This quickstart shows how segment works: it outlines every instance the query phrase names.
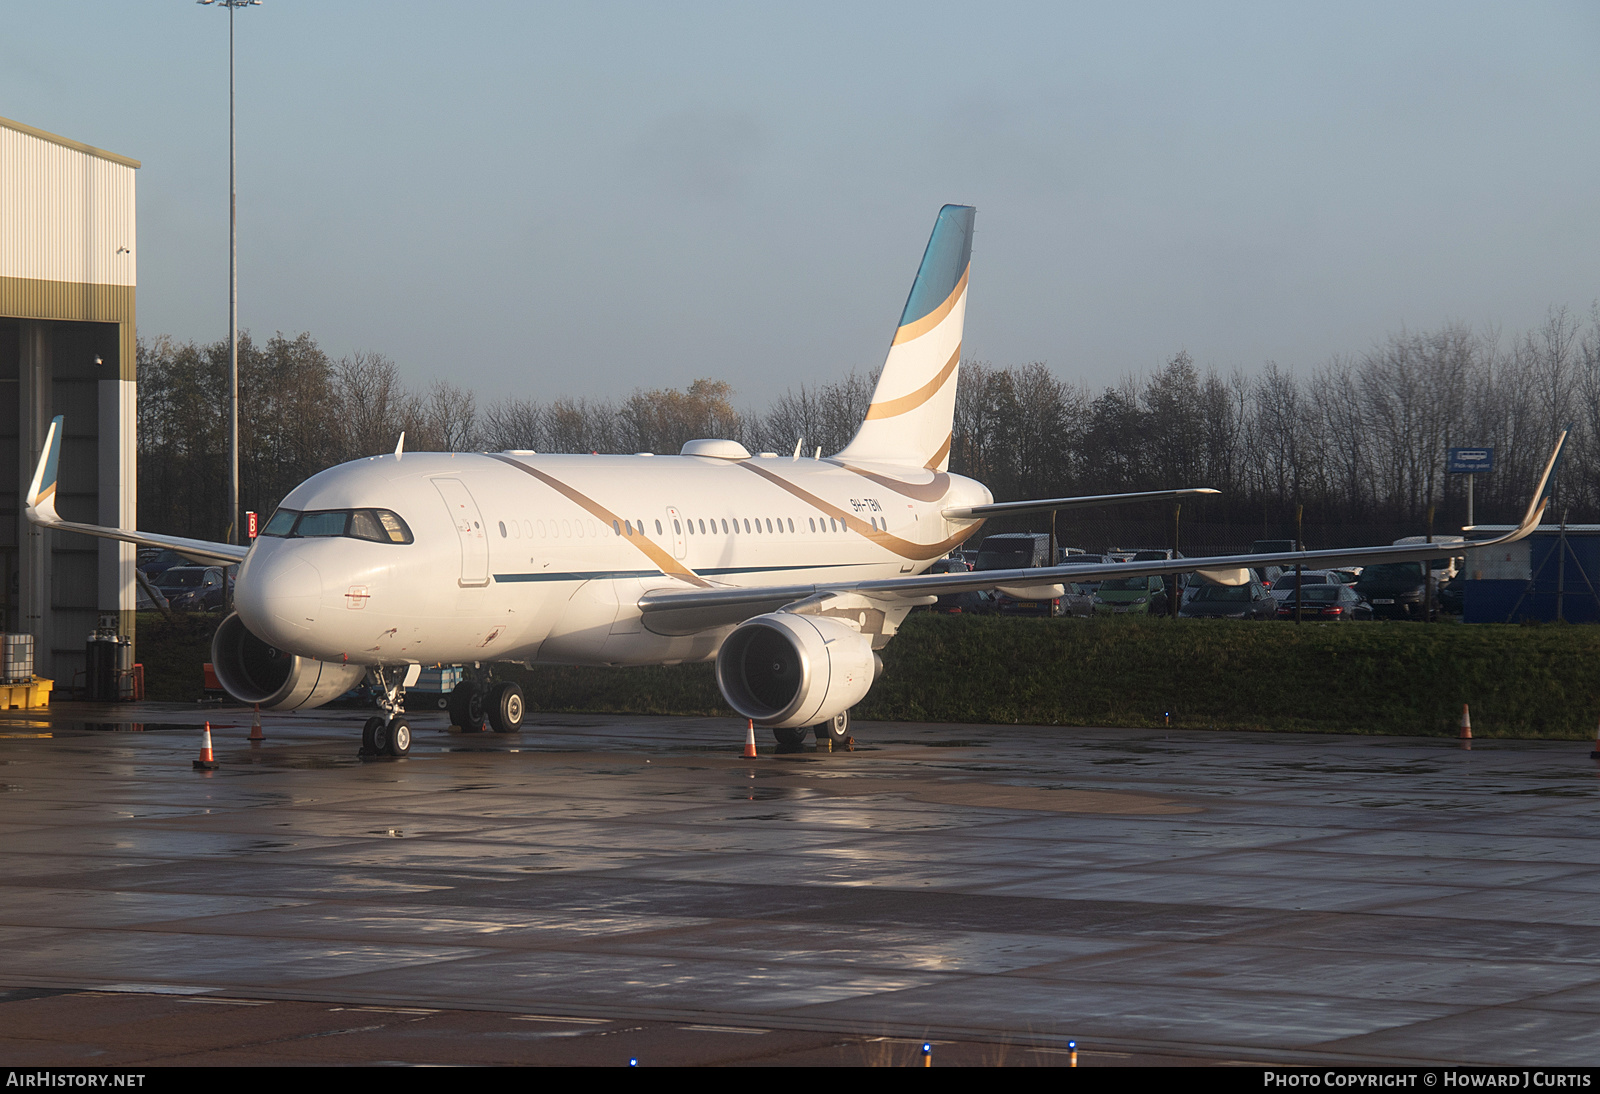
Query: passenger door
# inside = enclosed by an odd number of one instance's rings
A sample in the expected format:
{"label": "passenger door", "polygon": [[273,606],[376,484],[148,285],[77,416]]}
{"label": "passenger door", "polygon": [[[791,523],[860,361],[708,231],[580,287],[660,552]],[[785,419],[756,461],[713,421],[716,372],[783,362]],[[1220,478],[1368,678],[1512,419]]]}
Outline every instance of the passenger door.
{"label": "passenger door", "polygon": [[460,480],[449,478],[440,478],[433,481],[451,515],[461,547],[461,566],[458,584],[463,587],[481,587],[488,585],[488,539],[482,523],[481,513],[471,494]]}

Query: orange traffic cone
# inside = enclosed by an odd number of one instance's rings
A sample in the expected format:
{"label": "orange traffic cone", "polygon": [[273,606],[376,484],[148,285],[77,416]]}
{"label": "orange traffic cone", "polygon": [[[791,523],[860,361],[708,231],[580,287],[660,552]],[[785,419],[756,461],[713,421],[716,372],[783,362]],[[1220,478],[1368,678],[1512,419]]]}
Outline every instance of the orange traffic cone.
{"label": "orange traffic cone", "polygon": [[193,767],[197,770],[213,770],[221,766],[214,760],[209,721],[206,721],[204,730],[203,741],[199,758],[193,761]]}
{"label": "orange traffic cone", "polygon": [[254,708],[254,715],[251,729],[248,740],[254,742],[259,742],[264,740],[264,736],[260,717],[259,704],[256,704]]}
{"label": "orange traffic cone", "polygon": [[1458,737],[1462,740],[1472,740],[1470,716],[1468,705],[1464,702]]}
{"label": "orange traffic cone", "polygon": [[1591,752],[1591,758],[1600,759],[1600,730],[1597,730],[1597,736],[1595,750]]}
{"label": "orange traffic cone", "polygon": [[750,720],[748,725],[746,742],[744,748],[744,758],[757,758],[757,754],[753,726],[753,720]]}

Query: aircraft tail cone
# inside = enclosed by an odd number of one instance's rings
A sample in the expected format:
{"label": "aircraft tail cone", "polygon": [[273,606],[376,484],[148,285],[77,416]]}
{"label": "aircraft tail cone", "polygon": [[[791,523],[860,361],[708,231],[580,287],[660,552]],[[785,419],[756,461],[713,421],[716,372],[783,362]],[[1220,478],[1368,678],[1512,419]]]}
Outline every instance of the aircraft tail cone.
{"label": "aircraft tail cone", "polygon": [[748,724],[746,741],[744,748],[744,758],[752,759],[757,758],[757,754],[754,733],[753,720],[749,720]]}
{"label": "aircraft tail cone", "polygon": [[214,759],[209,721],[207,721],[204,728],[202,744],[199,758],[193,761],[193,767],[197,770],[215,770],[220,766]]}
{"label": "aircraft tail cone", "polygon": [[264,737],[259,709],[259,704],[255,704],[253,720],[248,740],[254,742],[264,741]]}

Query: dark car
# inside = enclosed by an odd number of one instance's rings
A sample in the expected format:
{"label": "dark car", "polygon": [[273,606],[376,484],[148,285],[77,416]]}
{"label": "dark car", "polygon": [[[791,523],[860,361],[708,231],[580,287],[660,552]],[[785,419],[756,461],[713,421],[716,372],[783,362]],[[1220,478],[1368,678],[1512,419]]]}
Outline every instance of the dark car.
{"label": "dark car", "polygon": [[1424,613],[1425,593],[1425,572],[1423,562],[1402,562],[1376,565],[1365,567],[1353,589],[1370,604],[1375,617],[1397,619],[1421,619]]}
{"label": "dark car", "polygon": [[192,565],[176,552],[169,549],[159,548],[145,548],[138,551],[137,569],[148,578],[153,579],[173,567]]}
{"label": "dark car", "polygon": [[1003,593],[997,593],[995,597],[996,608],[1000,614],[1086,617],[1092,617],[1094,613],[1094,594],[1086,586],[1075,583],[1063,583],[1063,593],[1060,597],[1028,600],[1013,598]]}
{"label": "dark car", "polygon": [[1464,608],[1465,574],[1459,572],[1449,581],[1437,589],[1438,611],[1456,615],[1462,614]]}
{"label": "dark car", "polygon": [[160,574],[153,583],[174,611],[221,611],[225,606],[233,585],[233,568],[185,565],[173,567]]}
{"label": "dark car", "polygon": [[[1273,554],[1288,553],[1304,549],[1295,539],[1263,539],[1252,542],[1247,554]],[[1256,568],[1264,582],[1270,585],[1284,572],[1283,568],[1275,565]]]}
{"label": "dark car", "polygon": [[1251,581],[1244,585],[1232,586],[1203,583],[1196,586],[1180,610],[1179,618],[1226,618],[1263,620],[1277,618],[1277,601],[1260,581]]}
{"label": "dark car", "polygon": [[[941,613],[954,614],[980,613],[992,610],[989,600],[981,591],[965,591],[940,595],[930,610]],[[946,558],[936,561],[927,573],[933,574],[970,572],[971,566],[964,558]]]}
{"label": "dark car", "polygon": [[1049,565],[1049,535],[1040,533],[1006,533],[988,536],[981,542],[974,570],[978,571],[1033,568]]}
{"label": "dark car", "polygon": [[1296,618],[1298,600],[1301,617],[1306,620],[1331,621],[1369,620],[1373,618],[1373,608],[1350,587],[1338,584],[1308,585],[1287,599],[1278,603],[1277,613],[1279,620],[1292,620]]}

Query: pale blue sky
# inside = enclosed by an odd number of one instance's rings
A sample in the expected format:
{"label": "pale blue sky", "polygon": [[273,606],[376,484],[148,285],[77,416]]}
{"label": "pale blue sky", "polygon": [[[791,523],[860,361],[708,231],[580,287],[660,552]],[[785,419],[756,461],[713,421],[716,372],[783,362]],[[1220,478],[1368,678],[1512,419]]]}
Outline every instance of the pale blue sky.
{"label": "pale blue sky", "polygon": [[[880,364],[938,206],[951,201],[978,206],[966,350],[999,365],[1043,360],[1064,377],[1100,385],[1158,365],[1178,349],[1224,369],[1272,360],[1303,370],[1396,332],[1458,320],[1516,331],[1537,324],[1552,303],[1584,309],[1600,294],[1600,9],[1591,4],[1090,5],[422,4],[268,0],[239,14],[241,324],[258,333],[310,331],[334,355],[367,348],[393,356],[416,384],[447,377],[493,397],[611,396],[711,375],[734,383],[739,404],[757,406],[801,378],[824,380]],[[139,158],[140,332],[206,340],[226,335],[226,13],[181,0],[137,3],[16,4],[10,11],[0,67],[0,115]]]}

